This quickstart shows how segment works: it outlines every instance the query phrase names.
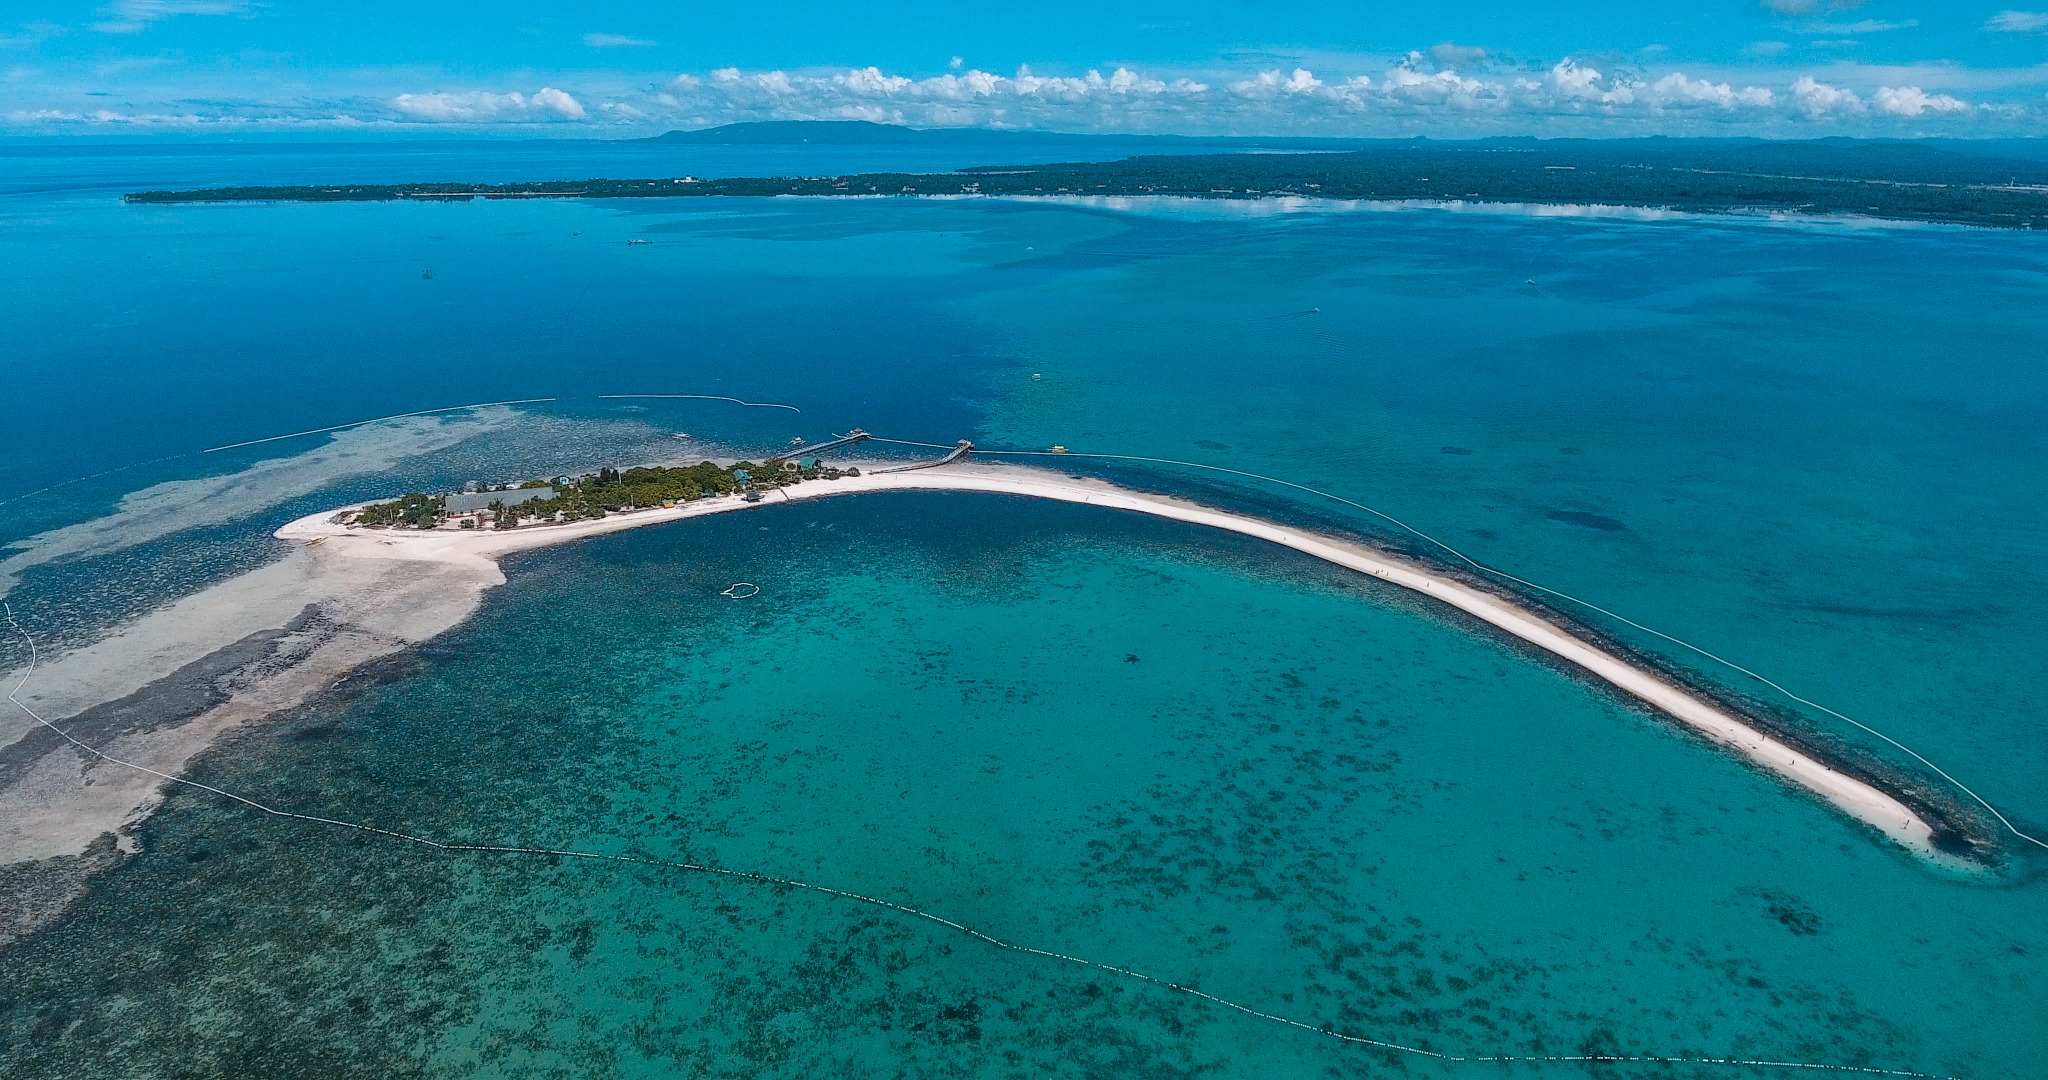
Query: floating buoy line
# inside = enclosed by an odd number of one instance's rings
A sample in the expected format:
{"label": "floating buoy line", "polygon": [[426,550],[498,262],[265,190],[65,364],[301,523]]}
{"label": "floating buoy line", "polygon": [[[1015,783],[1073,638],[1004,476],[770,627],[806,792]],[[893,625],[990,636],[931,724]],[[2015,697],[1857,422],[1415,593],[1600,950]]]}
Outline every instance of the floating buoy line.
{"label": "floating buoy line", "polygon": [[737,599],[747,599],[759,594],[761,589],[758,585],[748,582],[738,582],[730,585],[718,595]]}
{"label": "floating buoy line", "polygon": [[[753,883],[864,904],[951,930],[997,949],[1042,958],[1122,977],[1194,998],[1247,1016],[1345,1043],[1450,1065],[1566,1064],[1682,1065],[1781,1070],[1920,1080],[1963,1080],[1951,1075],[1879,1067],[1751,1058],[1640,1054],[1459,1054],[1354,1034],[1276,1014],[1187,985],[1125,967],[1009,941],[923,909],[886,899],[796,879],[679,860],[542,847],[445,842],[395,829],[278,808],[234,792],[118,758],[84,742],[57,726],[18,697],[40,662],[36,643],[3,600],[0,612],[29,649],[29,664],[7,695],[8,701],[41,725],[92,758],[214,795],[273,817],[361,832],[447,854],[527,856],[588,860],[679,871]],[[751,583],[734,583],[722,596]]]}

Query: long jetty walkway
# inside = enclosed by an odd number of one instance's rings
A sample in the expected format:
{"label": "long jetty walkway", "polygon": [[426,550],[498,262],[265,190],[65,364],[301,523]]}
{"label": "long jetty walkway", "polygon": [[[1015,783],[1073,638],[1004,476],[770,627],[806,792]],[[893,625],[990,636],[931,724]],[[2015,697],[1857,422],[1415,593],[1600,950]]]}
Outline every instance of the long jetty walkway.
{"label": "long jetty walkway", "polygon": [[820,444],[795,448],[783,456],[804,455],[815,456],[824,452],[871,438],[871,435],[860,428],[856,427],[843,436],[836,436],[833,440]]}
{"label": "long jetty walkway", "polygon": [[933,468],[954,463],[966,457],[974,448],[971,441],[962,438],[955,448],[944,457],[938,460],[916,463],[884,469],[872,470],[876,473],[898,473]]}

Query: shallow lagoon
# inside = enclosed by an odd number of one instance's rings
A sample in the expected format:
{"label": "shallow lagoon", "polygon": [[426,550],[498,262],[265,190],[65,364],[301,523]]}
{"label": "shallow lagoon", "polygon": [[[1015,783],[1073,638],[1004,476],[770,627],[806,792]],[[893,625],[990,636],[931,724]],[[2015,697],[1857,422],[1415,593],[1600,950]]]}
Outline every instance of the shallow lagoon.
{"label": "shallow lagoon", "polygon": [[[1138,969],[1338,1030],[1465,1052],[1722,1052],[2020,1077],[2026,1031],[1972,1023],[2033,976],[2027,893],[1944,880],[1807,802],[1570,679],[1308,561],[1163,523],[997,498],[911,495],[708,519],[528,557],[485,616],[381,679],[216,754],[204,778],[308,810],[453,838],[675,857],[808,880],[907,903],[1021,943]],[[853,903],[751,883],[549,859],[458,857],[256,817],[181,795],[146,830],[148,851],[68,925],[6,960],[20,1025],[12,1050],[50,1076],[155,1071],[169,1056],[209,1069],[321,1076],[333,1057],[463,1075],[779,1075],[1065,1071],[1308,1075],[1387,1066],[1441,1072],[1058,962],[1000,952],[953,932]],[[764,584],[755,602],[718,596],[730,579]],[[61,985],[92,991],[48,1015]]]}

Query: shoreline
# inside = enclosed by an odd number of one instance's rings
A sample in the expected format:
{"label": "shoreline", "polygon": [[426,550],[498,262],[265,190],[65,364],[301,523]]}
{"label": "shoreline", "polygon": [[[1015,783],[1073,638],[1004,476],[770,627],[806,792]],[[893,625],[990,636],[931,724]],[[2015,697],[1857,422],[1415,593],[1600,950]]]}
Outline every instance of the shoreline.
{"label": "shoreline", "polygon": [[1738,711],[1564,627],[1551,618],[1467,582],[1374,547],[1176,499],[1025,466],[977,464],[805,482],[770,491],[756,504],[731,496],[709,497],[673,507],[623,512],[596,519],[498,532],[373,530],[335,524],[339,509],[302,517],[276,530],[277,538],[325,547],[329,556],[426,562],[493,571],[500,556],[620,531],[784,502],[886,491],[952,491],[1023,496],[1141,513],[1258,538],[1397,586],[1449,606],[1561,661],[1774,775],[1809,792],[1925,860],[1949,867],[1976,865],[1942,848],[1939,839],[1947,831],[1902,799],[1763,728]]}

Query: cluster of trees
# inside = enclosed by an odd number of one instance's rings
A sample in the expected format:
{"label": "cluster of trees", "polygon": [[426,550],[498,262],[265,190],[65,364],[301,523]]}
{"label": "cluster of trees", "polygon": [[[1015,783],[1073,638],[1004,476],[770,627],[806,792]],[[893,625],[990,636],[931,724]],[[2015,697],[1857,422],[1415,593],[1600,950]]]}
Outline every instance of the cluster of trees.
{"label": "cluster of trees", "polygon": [[416,528],[431,528],[440,521],[445,497],[416,493],[409,493],[396,500],[367,506],[357,515],[356,524],[382,527],[401,526]]}
{"label": "cluster of trees", "polygon": [[512,527],[525,518],[570,521],[602,517],[611,512],[662,506],[666,503],[688,501],[711,495],[731,494],[742,486],[735,473],[745,470],[756,487],[785,483],[783,470],[742,461],[728,468],[706,461],[694,466],[674,467],[646,466],[622,470],[606,468],[556,487],[554,496],[499,509],[496,520],[498,528]]}
{"label": "cluster of trees", "polygon": [[[486,511],[497,528],[512,528],[527,520],[566,521],[601,518],[608,513],[654,507],[716,495],[730,494],[744,487],[779,487],[810,476],[859,475],[858,470],[823,469],[802,474],[777,459],[764,464],[742,461],[726,467],[709,461],[681,467],[642,466],[619,470],[608,467],[568,482],[529,481],[516,490],[551,488],[551,495],[510,505],[494,502]],[[433,528],[445,519],[445,497],[410,493],[397,500],[366,506],[356,517],[355,524],[380,527]]]}
{"label": "cluster of trees", "polygon": [[694,466],[680,467],[635,467],[624,470],[604,469],[578,482],[576,492],[595,505],[618,510],[661,505],[665,502],[693,500],[708,495],[728,494],[741,487],[734,470],[745,470],[753,483],[763,485],[779,483],[780,469],[742,461],[729,468],[706,461]]}

